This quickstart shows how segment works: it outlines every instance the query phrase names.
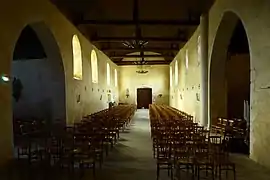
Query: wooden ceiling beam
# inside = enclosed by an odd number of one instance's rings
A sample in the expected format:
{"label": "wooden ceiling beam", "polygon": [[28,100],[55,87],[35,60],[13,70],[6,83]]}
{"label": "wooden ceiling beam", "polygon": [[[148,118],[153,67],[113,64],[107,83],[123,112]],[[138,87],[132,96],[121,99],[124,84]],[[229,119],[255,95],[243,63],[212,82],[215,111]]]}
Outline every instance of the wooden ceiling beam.
{"label": "wooden ceiling beam", "polygon": [[197,26],[200,24],[200,20],[199,19],[193,20],[190,19],[186,20],[136,20],[138,21],[130,20],[80,20],[76,22],[76,25],[104,25],[123,26],[135,26],[136,24],[143,25],[160,26],[158,25],[165,26],[163,25],[170,26]]}
{"label": "wooden ceiling beam", "polygon": [[112,59],[114,59],[127,58],[125,59],[130,58],[164,58],[166,59],[171,58],[169,59],[174,58],[174,55],[165,55],[159,54],[161,55],[157,54],[159,55],[148,55],[144,54],[132,55],[116,55],[118,54],[114,55],[113,54],[108,56]]}
{"label": "wooden ceiling beam", "polygon": [[110,53],[111,52],[122,52],[126,53],[139,52],[143,51],[144,52],[177,52],[181,49],[175,48],[149,48],[151,47],[143,48],[125,48],[119,47],[115,48],[113,47],[111,48],[101,48],[101,51]]}
{"label": "wooden ceiling beam", "polygon": [[152,41],[157,42],[161,42],[178,43],[184,43],[188,41],[189,40],[185,38],[171,37],[142,37],[139,39],[138,39],[135,37],[97,37],[93,36],[91,39],[92,42],[120,42],[138,40],[151,42]]}
{"label": "wooden ceiling beam", "polygon": [[[172,62],[170,61],[165,61],[151,60],[152,61],[148,60],[150,61],[144,61],[144,65],[162,65],[169,64]],[[114,63],[120,66],[128,65],[141,65],[140,63],[142,62],[140,61],[114,61]]]}

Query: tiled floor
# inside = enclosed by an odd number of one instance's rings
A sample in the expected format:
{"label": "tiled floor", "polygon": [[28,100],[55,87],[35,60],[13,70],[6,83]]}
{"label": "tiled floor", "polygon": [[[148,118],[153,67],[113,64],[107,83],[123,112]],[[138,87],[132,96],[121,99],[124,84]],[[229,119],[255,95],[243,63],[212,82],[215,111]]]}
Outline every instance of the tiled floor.
{"label": "tiled floor", "polygon": [[[156,165],[152,155],[152,144],[150,136],[150,132],[148,110],[138,110],[136,113],[132,123],[128,130],[120,134],[121,137],[118,143],[106,159],[102,169],[98,169],[96,177],[97,180],[152,180],[156,179]],[[236,164],[237,174],[237,180],[270,180],[270,171],[258,165],[246,157],[239,155],[231,155]],[[22,166],[18,166],[12,174],[12,180],[27,180],[31,179],[35,180],[44,179],[56,180],[71,179],[80,179],[77,172],[74,176],[56,169],[51,169],[44,168],[41,171],[37,169],[31,170],[31,177],[27,176],[26,168]],[[93,179],[91,172],[89,169],[81,179],[86,180],[90,180]],[[162,172],[159,180],[170,180],[166,172]],[[9,179],[2,175],[1,180]],[[186,176],[181,179],[188,179]],[[228,179],[231,179],[230,175]]]}

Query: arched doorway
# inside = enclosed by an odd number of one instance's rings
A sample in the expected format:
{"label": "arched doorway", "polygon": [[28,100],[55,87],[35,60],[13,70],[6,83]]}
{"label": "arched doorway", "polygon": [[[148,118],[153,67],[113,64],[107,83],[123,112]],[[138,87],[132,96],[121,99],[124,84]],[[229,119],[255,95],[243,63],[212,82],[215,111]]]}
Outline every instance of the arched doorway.
{"label": "arched doorway", "polygon": [[[247,153],[249,153],[249,119],[250,85],[250,57],[248,37],[243,24],[240,18],[232,12],[226,12],[219,26],[215,39],[211,56],[210,73],[210,116],[211,124],[217,126],[224,125],[223,130],[228,134],[233,134],[232,146],[232,151]],[[239,132],[243,130],[243,135]]]}
{"label": "arched doorway", "polygon": [[15,140],[18,135],[25,131],[38,130],[42,128],[47,128],[49,131],[53,125],[57,123],[63,126],[66,122],[65,84],[65,79],[63,63],[58,45],[51,32],[46,26],[45,24],[40,22],[28,25],[23,29],[18,39],[14,50],[11,74],[12,88],[13,123],[14,133]]}

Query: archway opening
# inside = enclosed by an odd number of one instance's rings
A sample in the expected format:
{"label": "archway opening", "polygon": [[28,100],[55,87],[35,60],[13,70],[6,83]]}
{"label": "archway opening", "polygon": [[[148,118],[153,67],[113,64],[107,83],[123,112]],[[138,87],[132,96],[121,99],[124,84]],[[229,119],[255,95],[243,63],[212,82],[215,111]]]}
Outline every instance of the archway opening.
{"label": "archway opening", "polygon": [[13,55],[11,79],[12,83],[12,96],[14,144],[17,148],[22,141],[21,140],[25,133],[29,135],[38,132],[50,132],[64,126],[66,122],[65,84],[65,80],[64,69],[58,45],[51,32],[44,23],[33,23],[35,24],[28,25],[23,29],[16,43]]}
{"label": "archway opening", "polygon": [[250,57],[248,37],[243,24],[239,17],[235,14],[231,12],[226,12],[221,22],[215,38],[211,57],[210,74],[210,113],[212,129],[213,130],[224,135],[226,139],[228,139],[230,150],[232,152],[249,154],[249,119],[250,85]]}

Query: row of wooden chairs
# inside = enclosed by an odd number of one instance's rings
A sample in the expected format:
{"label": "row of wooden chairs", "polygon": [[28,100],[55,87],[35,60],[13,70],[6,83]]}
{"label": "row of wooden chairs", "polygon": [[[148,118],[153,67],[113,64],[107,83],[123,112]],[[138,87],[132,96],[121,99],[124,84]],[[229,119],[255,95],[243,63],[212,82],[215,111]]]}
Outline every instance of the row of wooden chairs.
{"label": "row of wooden chairs", "polygon": [[60,127],[62,126],[50,126],[50,128],[35,129],[35,131],[29,130],[31,131],[18,134],[18,143],[17,145],[18,159],[27,159],[28,165],[33,165],[39,163],[45,163],[50,167],[54,167],[67,168],[72,174],[77,166],[81,171],[82,176],[85,168],[91,168],[93,171],[93,176],[95,177],[96,162],[97,164],[98,162],[101,169],[104,159],[104,155],[108,155],[110,150],[113,148],[119,138],[120,131],[125,129],[128,126],[135,111],[135,106],[127,105],[123,106],[116,106],[84,117],[81,121],[68,126]]}
{"label": "row of wooden chairs", "polygon": [[[166,169],[172,180],[175,177],[179,179],[181,178],[181,170],[185,169],[188,175],[190,173],[193,180],[196,176],[199,180],[201,177],[201,172],[205,171],[207,177],[210,173],[212,179],[218,178],[221,179],[222,171],[226,171],[226,176],[229,170],[233,171],[234,178],[235,176],[235,164],[230,161],[226,143],[221,136],[215,136],[210,133],[210,131],[199,125],[193,122],[193,118],[188,114],[168,106],[162,105],[150,105],[149,114],[150,114],[151,134],[153,141],[153,154],[157,161],[157,180],[159,177],[159,173],[161,169]],[[175,170],[176,174],[173,174]]]}
{"label": "row of wooden chairs", "polygon": [[229,134],[232,136],[244,137],[246,135],[247,129],[247,124],[245,120],[241,119],[232,119],[222,118],[218,118],[216,124],[213,124],[211,127],[212,132],[218,133],[221,134]]}

